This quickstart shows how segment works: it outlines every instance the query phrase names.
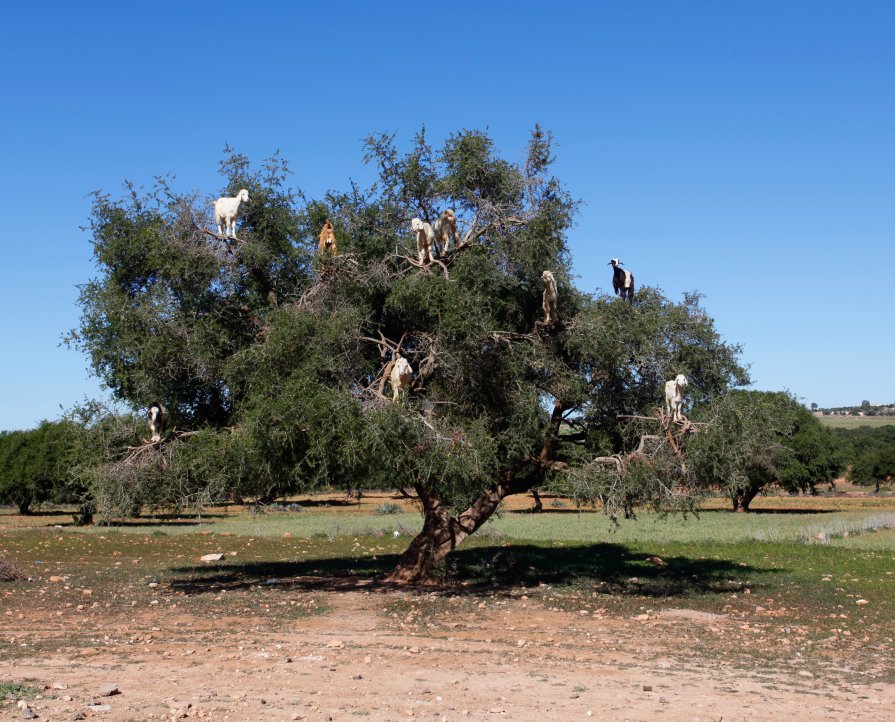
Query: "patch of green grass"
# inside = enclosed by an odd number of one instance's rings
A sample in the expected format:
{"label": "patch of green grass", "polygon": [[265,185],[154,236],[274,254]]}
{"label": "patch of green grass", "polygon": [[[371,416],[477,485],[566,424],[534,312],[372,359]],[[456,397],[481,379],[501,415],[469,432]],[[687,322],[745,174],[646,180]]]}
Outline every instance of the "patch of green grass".
{"label": "patch of green grass", "polygon": [[15,700],[33,697],[39,693],[40,689],[34,686],[30,685],[14,683],[0,683],[0,702],[8,700]]}
{"label": "patch of green grass", "polygon": [[[797,542],[817,533],[821,527],[859,530],[882,511],[893,507],[892,501],[870,499],[866,507],[845,511],[758,511],[747,515],[718,510],[705,510],[694,516],[660,516],[650,512],[641,512],[636,520],[623,520],[616,526],[599,511],[587,510],[577,513],[567,510],[537,514],[505,513],[483,526],[474,537],[498,541],[534,540],[555,543],[626,543],[647,538],[655,542],[734,543],[744,541]],[[289,536],[302,539],[333,541],[340,537],[382,535],[391,537],[396,530],[404,540],[423,526],[418,512],[380,514],[317,513],[307,511],[299,515],[273,514],[227,518],[189,526],[158,524],[111,527],[44,529],[43,534],[57,533],[67,538],[119,537],[125,547],[131,538],[202,538],[205,534],[213,539],[231,536],[256,539]],[[895,537],[882,530],[833,539],[835,545],[850,548],[895,548]],[[9,530],[16,536],[39,530]],[[836,509],[832,499],[829,509]]]}
{"label": "patch of green grass", "polygon": [[[878,514],[870,510],[821,513],[763,513],[735,514],[725,511],[702,511],[697,517],[663,516],[647,512],[639,513],[637,520],[621,520],[617,527],[600,512],[547,514],[507,514],[483,527],[510,541],[526,539],[562,543],[627,543],[647,539],[654,542],[733,543],[752,541],[783,542],[798,542],[820,523],[858,527],[865,518]],[[843,546],[851,546],[858,537],[852,536],[836,540]],[[890,537],[880,537],[880,544],[890,544]],[[895,543],[888,548],[895,550]]]}

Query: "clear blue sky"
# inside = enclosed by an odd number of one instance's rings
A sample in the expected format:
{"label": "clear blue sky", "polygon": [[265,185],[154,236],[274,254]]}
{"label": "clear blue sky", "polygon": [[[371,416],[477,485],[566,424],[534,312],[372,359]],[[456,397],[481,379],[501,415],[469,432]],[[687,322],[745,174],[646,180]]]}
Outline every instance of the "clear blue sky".
{"label": "clear blue sky", "polygon": [[62,334],[77,323],[76,286],[93,274],[86,223],[93,189],[119,193],[124,179],[147,185],[155,174],[175,173],[180,189],[218,190],[217,164],[226,143],[259,161],[279,148],[294,170],[293,183],[311,197],[371,176],[361,164],[360,138],[372,131],[394,131],[405,142],[423,125],[435,144],[453,129],[488,129],[507,158],[521,159],[529,130],[539,121],[558,140],[556,173],[585,205],[569,238],[581,289],[611,288],[608,258],[621,256],[641,284],[659,285],[672,298],[697,288],[726,340],[742,343],[757,389],[787,389],[822,406],[895,401],[893,287],[895,248],[895,2],[678,1],[553,2],[112,3],[15,3],[5,12],[0,64],[4,71],[3,152],[0,165],[2,329],[0,428],[25,428],[100,390],[82,355],[59,346]]}

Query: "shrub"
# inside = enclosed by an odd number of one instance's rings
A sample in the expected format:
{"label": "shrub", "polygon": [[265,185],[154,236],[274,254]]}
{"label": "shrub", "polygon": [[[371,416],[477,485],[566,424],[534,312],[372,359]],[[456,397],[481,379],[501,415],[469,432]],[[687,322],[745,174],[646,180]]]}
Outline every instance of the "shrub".
{"label": "shrub", "polygon": [[383,503],[378,505],[375,509],[375,513],[379,515],[388,515],[401,513],[402,510],[400,506],[392,503]]}
{"label": "shrub", "polygon": [[6,582],[19,580],[25,578],[24,576],[16,565],[10,562],[0,559],[0,582]]}

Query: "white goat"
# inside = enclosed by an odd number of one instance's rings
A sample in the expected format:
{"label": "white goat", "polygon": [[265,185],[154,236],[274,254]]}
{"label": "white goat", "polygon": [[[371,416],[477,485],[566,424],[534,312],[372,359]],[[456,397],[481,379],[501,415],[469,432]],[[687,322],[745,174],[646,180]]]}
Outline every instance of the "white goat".
{"label": "white goat", "polygon": [[397,401],[400,396],[405,396],[410,385],[413,373],[413,369],[407,359],[399,355],[394,362],[389,376],[393,394],[393,401]]}
{"label": "white goat", "polygon": [[416,239],[419,263],[431,263],[433,259],[432,254],[432,250],[435,243],[435,234],[430,224],[418,218],[413,218],[411,222],[411,227]]}
{"label": "white goat", "polygon": [[[218,234],[235,237],[235,223],[238,213],[239,207],[241,202],[248,202],[249,198],[247,189],[241,189],[236,197],[221,197],[214,202],[215,220],[217,227]],[[226,231],[222,230],[222,221],[223,221]]]}
{"label": "white goat", "polygon": [[542,299],[542,306],[545,316],[544,323],[549,325],[556,323],[558,316],[558,293],[555,278],[551,271],[545,270],[542,274],[541,279],[545,287]]}
{"label": "white goat", "polygon": [[688,384],[686,377],[682,374],[678,374],[674,380],[666,382],[665,387],[665,401],[667,414],[672,417],[672,421],[677,422],[683,420],[682,408],[683,404],[683,393]]}
{"label": "white goat", "polygon": [[151,434],[151,442],[160,442],[167,427],[168,416],[165,407],[159,402],[153,402],[149,407],[147,411],[147,419]]}

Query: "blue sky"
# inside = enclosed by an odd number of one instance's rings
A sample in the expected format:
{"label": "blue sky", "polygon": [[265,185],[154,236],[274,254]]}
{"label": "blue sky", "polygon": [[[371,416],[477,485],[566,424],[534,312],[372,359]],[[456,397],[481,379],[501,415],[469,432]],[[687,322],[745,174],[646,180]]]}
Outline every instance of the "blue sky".
{"label": "blue sky", "polygon": [[294,169],[293,184],[312,198],[371,176],[361,161],[360,139],[372,131],[390,131],[406,142],[423,124],[435,145],[452,130],[487,128],[506,158],[521,159],[530,129],[538,122],[557,137],[556,175],[585,203],[569,238],[581,289],[611,289],[610,257],[621,256],[641,284],[659,285],[672,299],[697,288],[726,340],[741,343],[757,389],[786,389],[821,405],[894,402],[892,280],[895,260],[895,4],[888,2],[663,1],[659,2],[247,3],[17,3],[4,14],[5,37],[0,52],[5,81],[0,192],[6,211],[0,230],[4,352],[0,358],[0,428],[27,428],[101,389],[80,353],[60,347],[62,334],[78,323],[77,286],[93,274],[87,223],[91,190],[120,193],[124,178],[147,186],[156,174],[174,173],[177,187],[212,193],[220,186],[216,171],[225,143],[259,161],[279,149]]}

